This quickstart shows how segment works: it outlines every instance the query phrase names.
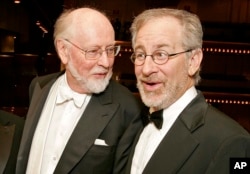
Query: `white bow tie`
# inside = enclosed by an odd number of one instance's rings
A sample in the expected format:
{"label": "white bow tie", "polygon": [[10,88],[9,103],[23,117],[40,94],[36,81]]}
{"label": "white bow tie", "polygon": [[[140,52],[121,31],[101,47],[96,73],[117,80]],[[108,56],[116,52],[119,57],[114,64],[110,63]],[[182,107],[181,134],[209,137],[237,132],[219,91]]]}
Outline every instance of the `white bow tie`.
{"label": "white bow tie", "polygon": [[73,100],[75,105],[79,108],[82,106],[85,100],[86,96],[85,94],[79,94],[63,86],[59,86],[58,88],[58,92],[56,102],[56,104],[60,104],[65,102],[68,101]]}

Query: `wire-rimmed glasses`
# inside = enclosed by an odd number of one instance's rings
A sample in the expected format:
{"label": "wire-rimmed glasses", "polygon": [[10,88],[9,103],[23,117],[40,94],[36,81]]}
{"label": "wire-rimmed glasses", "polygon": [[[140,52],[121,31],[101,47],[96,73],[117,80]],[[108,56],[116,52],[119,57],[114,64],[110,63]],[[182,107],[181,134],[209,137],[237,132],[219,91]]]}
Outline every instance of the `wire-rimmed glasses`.
{"label": "wire-rimmed glasses", "polygon": [[152,53],[154,54],[150,55],[146,55],[145,53],[141,52],[134,52],[131,56],[130,58],[132,62],[136,65],[143,65],[147,56],[150,56],[154,62],[155,63],[159,65],[165,64],[170,58],[171,57],[184,53],[192,51],[192,49],[188,49],[188,50],[176,53],[170,54],[163,50],[158,50]]}
{"label": "wire-rimmed glasses", "polygon": [[106,52],[108,58],[113,58],[118,55],[118,54],[120,50],[120,45],[116,46],[109,46],[105,48],[105,50],[102,49],[98,47],[95,47],[88,49],[85,50],[81,48],[67,39],[63,39],[78,49],[84,54],[86,59],[92,60],[96,60],[100,58],[103,52]]}

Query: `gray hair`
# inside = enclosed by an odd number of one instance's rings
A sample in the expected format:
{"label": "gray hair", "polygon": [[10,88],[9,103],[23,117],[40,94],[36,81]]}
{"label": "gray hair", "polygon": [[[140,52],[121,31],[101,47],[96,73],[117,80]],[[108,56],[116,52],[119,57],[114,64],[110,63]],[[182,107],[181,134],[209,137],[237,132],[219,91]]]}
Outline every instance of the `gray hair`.
{"label": "gray hair", "polygon": [[63,38],[68,36],[74,33],[71,31],[73,30],[71,26],[72,19],[70,13],[75,10],[73,9],[66,9],[68,10],[64,10],[63,12],[56,21],[54,27],[54,35],[53,33],[54,40],[54,44],[55,44],[57,39],[59,38]]}
{"label": "gray hair", "polygon": [[[203,38],[203,33],[202,26],[200,20],[197,15],[191,13],[184,10],[165,8],[155,8],[157,9],[152,9],[146,10],[137,16],[135,18],[132,24],[130,29],[132,36],[132,46],[134,47],[136,37],[138,32],[147,22],[148,21],[160,18],[167,17],[172,17],[178,20],[182,27],[182,38],[183,38],[181,42],[183,48],[187,50],[188,49],[193,49],[202,48]],[[195,82],[197,85],[200,79],[200,74],[199,76],[200,69],[199,69],[194,76],[196,82]]]}
{"label": "gray hair", "polygon": [[[78,11],[85,11],[87,10],[99,13],[105,17],[109,20],[109,18],[104,12],[97,9],[93,7],[91,7],[85,6],[87,7],[73,8],[69,9],[65,9],[61,14],[56,21],[54,25],[54,35],[53,33],[54,40],[54,44],[56,48],[56,40],[63,38],[67,38],[74,37],[74,35],[78,32],[74,31],[77,29],[77,21],[79,17],[77,17],[83,15],[80,13],[75,12]],[[71,24],[75,24],[75,28],[73,25]]]}

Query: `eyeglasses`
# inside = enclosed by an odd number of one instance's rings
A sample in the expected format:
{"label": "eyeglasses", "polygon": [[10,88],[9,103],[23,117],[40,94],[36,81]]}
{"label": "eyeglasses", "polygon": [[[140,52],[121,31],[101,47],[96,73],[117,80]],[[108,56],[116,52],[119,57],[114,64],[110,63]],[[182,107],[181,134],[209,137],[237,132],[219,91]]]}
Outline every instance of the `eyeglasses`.
{"label": "eyeglasses", "polygon": [[67,39],[63,39],[78,49],[83,53],[84,53],[86,59],[92,60],[96,60],[100,58],[103,52],[106,52],[108,58],[113,58],[118,55],[118,54],[120,50],[120,46],[109,46],[104,49],[106,50],[102,50],[101,48],[96,47],[85,50],[81,48]]}
{"label": "eyeglasses", "polygon": [[166,51],[160,50],[156,51],[151,55],[146,55],[145,53],[139,52],[135,52],[130,56],[131,60],[135,65],[139,65],[139,66],[144,64],[146,57],[149,56],[153,59],[154,63],[158,64],[159,65],[165,64],[171,57],[184,53],[192,51],[192,49],[190,49],[185,51],[172,54],[168,54]]}

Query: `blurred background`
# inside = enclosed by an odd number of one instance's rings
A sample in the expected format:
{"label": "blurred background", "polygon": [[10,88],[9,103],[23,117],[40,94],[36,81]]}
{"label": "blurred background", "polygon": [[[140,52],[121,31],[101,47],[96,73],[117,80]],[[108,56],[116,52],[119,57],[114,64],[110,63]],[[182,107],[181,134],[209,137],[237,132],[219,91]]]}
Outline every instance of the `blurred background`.
{"label": "blurred background", "polygon": [[208,102],[215,106],[233,118],[250,131],[250,20],[250,0],[211,0],[207,1],[201,0],[130,0],[115,1],[94,0],[0,0],[0,74],[1,78],[0,93],[0,108],[9,112],[25,117],[29,103],[28,88],[31,79],[38,75],[42,75],[54,72],[60,71],[60,62],[56,54],[53,43],[53,26],[55,21],[63,9],[85,6],[92,6],[104,11],[110,18],[115,30],[117,43],[121,45],[122,49],[115,62],[114,69],[114,79],[126,86],[137,95],[136,82],[132,64],[129,59],[132,52],[129,29],[131,23],[134,17],[145,9],[163,7],[168,7],[182,9],[192,12],[198,15],[201,19],[204,31],[204,41],[203,45],[204,57],[201,75],[202,79],[201,83],[197,86],[204,94]]}

